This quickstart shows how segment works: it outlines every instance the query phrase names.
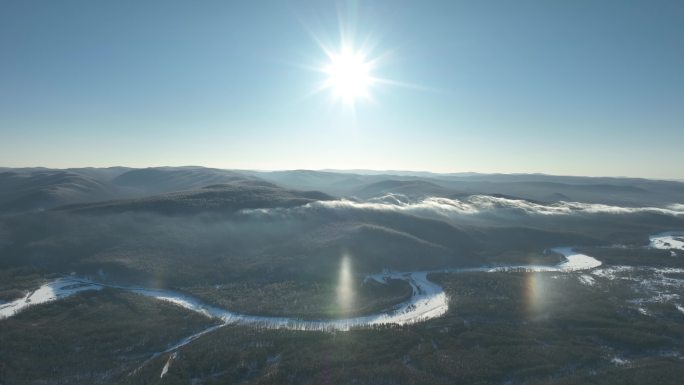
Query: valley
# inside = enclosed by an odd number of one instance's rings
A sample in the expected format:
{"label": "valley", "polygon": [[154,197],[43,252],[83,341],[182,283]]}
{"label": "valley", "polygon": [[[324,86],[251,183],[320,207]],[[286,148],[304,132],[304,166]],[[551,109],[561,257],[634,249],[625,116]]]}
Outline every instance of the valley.
{"label": "valley", "polygon": [[[684,341],[684,262],[681,242],[684,215],[677,203],[666,200],[653,206],[648,200],[626,207],[603,201],[538,201],[531,198],[461,192],[429,182],[376,182],[377,176],[356,176],[369,185],[359,188],[364,197],[314,192],[282,187],[253,174],[226,173],[226,183],[201,187],[192,185],[203,170],[158,169],[137,180],[136,190],[146,192],[145,179],[161,173],[171,186],[187,185],[188,190],[101,201],[86,199],[51,208],[0,214],[1,329],[0,383],[36,384],[58,371],[66,383],[163,383],[186,382],[188,378],[201,378],[202,383],[318,383],[320,379],[306,368],[307,360],[330,368],[330,375],[340,381],[411,378],[414,383],[495,382],[525,377],[543,383],[550,378],[581,384],[588,378],[623,379],[635,368],[666,367],[670,375],[684,369],[680,342]],[[145,332],[138,345],[125,338],[105,350],[122,358],[115,371],[103,361],[77,353],[139,317],[159,321],[160,335],[132,325],[130,336]],[[490,365],[506,368],[501,350],[525,356],[527,364],[510,363],[523,371],[499,378]],[[60,357],[69,351],[84,362],[80,368]],[[35,346],[51,346],[38,361]],[[309,172],[307,177],[328,180],[329,174]],[[223,174],[210,169],[200,182]],[[377,357],[366,356],[360,349],[372,349]],[[91,330],[80,338],[78,330]],[[229,345],[243,346],[238,353]]]}

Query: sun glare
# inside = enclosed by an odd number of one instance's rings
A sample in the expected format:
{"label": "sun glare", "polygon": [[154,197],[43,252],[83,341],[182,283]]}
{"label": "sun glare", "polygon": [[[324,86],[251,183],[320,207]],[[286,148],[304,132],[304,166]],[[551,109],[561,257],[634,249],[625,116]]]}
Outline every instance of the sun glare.
{"label": "sun glare", "polygon": [[322,70],[328,76],[324,87],[331,89],[336,97],[340,98],[345,104],[353,104],[357,99],[369,97],[368,90],[374,81],[371,75],[371,65],[363,53],[354,50],[348,47],[344,47],[338,52],[329,54],[329,64]]}
{"label": "sun glare", "polygon": [[341,260],[338,279],[337,294],[337,304],[341,314],[347,314],[353,306],[354,298],[353,276],[350,257],[348,255],[344,255]]}

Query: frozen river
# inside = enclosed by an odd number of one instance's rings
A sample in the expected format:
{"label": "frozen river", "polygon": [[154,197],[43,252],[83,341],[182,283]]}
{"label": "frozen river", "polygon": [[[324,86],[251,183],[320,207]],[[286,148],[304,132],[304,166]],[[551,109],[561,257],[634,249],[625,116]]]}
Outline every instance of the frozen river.
{"label": "frozen river", "polygon": [[27,307],[64,298],[85,290],[98,290],[104,287],[111,287],[132,292],[141,295],[172,303],[184,308],[221,321],[222,324],[236,324],[253,325],[268,328],[282,328],[296,330],[343,331],[353,328],[392,324],[404,325],[414,323],[441,316],[448,311],[448,299],[442,287],[428,279],[429,273],[450,272],[482,272],[533,271],[566,272],[591,269],[600,266],[601,262],[587,255],[576,253],[570,248],[557,248],[552,250],[564,256],[566,261],[554,266],[529,265],[486,267],[410,272],[387,272],[367,276],[365,280],[375,280],[381,283],[391,279],[405,280],[412,288],[412,295],[408,300],[380,313],[350,318],[310,320],[287,317],[274,317],[243,314],[209,305],[194,297],[173,291],[124,286],[106,285],[85,279],[70,277],[60,278],[46,284],[22,298],[0,305],[0,319],[13,316]]}

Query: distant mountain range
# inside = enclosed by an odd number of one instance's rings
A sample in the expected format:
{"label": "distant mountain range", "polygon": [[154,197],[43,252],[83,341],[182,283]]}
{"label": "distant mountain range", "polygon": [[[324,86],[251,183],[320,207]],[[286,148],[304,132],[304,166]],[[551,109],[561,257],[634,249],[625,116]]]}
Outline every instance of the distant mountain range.
{"label": "distant mountain range", "polygon": [[[121,167],[53,169],[43,168],[0,168],[0,213],[45,210],[67,205],[109,202],[84,207],[113,209],[117,207],[139,207],[143,204],[168,207],[161,203],[171,200],[183,200],[183,207],[196,206],[199,199],[210,194],[223,194],[223,203],[227,202],[226,194],[243,195],[278,191],[286,201],[309,200],[312,195],[322,199],[341,197],[364,200],[389,194],[398,194],[414,199],[433,196],[453,198],[478,194],[503,196],[547,203],[570,201],[628,206],[665,206],[684,202],[684,182],[628,178],[559,176],[536,174],[480,174],[476,173],[442,174],[423,172],[393,171],[376,172],[367,170],[333,171],[294,170],[288,171],[271,171],[227,170],[194,166],[182,167],[158,167],[138,169]],[[303,194],[295,191],[321,191],[319,195]],[[126,200],[114,205],[113,200]],[[175,195],[163,195],[183,191]]]}
{"label": "distant mountain range", "polygon": [[337,172],[325,171],[295,170],[291,171],[253,172],[249,174],[291,188],[299,188],[324,191],[330,195],[367,198],[371,195],[394,193],[406,194],[412,197],[437,196],[451,197],[478,194],[501,195],[542,202],[572,201],[630,206],[653,205],[667,205],[684,201],[684,183],[673,181],[666,181],[632,178],[585,177],[533,174],[444,174],[397,172],[393,174]]}

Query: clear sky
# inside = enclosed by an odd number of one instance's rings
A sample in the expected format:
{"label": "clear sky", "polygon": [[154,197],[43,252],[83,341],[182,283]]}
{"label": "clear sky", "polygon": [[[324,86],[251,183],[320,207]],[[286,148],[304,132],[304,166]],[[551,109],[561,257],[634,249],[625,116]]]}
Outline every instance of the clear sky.
{"label": "clear sky", "polygon": [[[423,170],[441,172],[540,172],[558,174],[684,178],[684,1],[647,0],[387,1],[330,2],[326,1],[68,1],[1,0],[0,5],[0,166],[45,166],[49,167],[195,165],[242,169],[346,168]],[[330,85],[331,54],[341,53],[341,39],[352,53],[362,51],[366,59],[359,59],[372,84],[362,87],[367,96],[344,101],[335,87],[320,90],[321,85]]]}

